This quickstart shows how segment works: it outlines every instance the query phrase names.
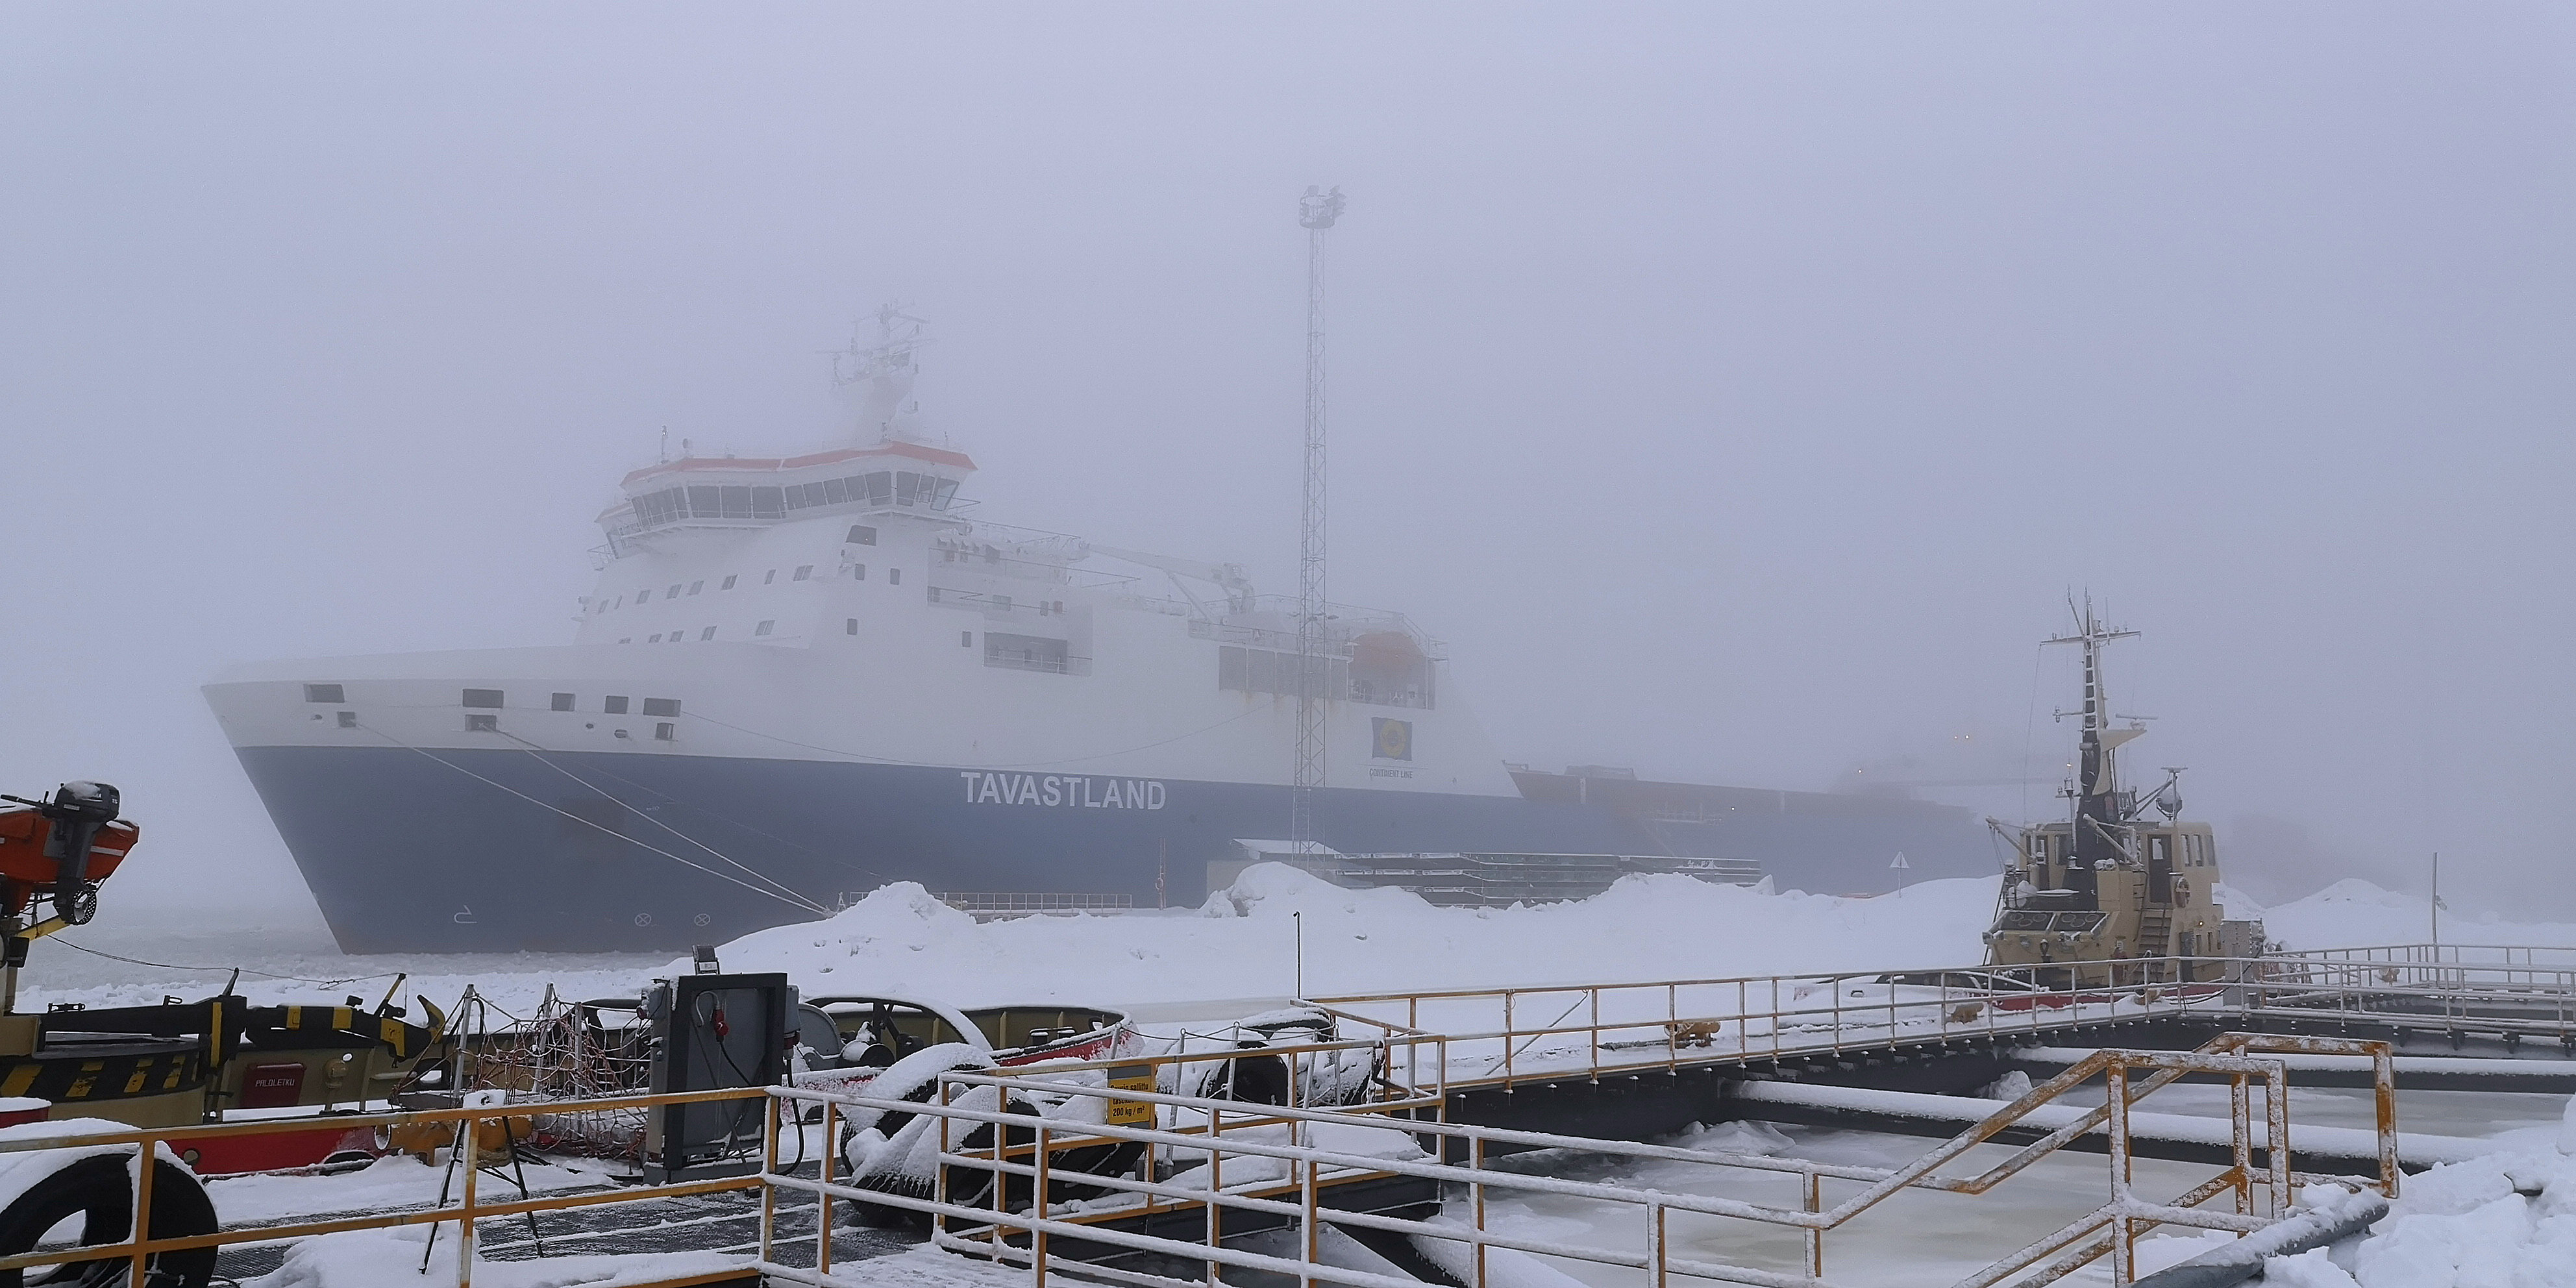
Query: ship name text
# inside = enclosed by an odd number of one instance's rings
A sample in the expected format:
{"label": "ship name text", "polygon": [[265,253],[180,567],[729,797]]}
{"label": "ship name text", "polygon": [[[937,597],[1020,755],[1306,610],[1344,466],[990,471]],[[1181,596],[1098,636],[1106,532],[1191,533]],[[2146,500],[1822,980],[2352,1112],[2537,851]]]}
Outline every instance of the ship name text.
{"label": "ship name text", "polygon": [[1166,784],[1158,780],[960,771],[967,804],[1160,810],[1166,806]]}

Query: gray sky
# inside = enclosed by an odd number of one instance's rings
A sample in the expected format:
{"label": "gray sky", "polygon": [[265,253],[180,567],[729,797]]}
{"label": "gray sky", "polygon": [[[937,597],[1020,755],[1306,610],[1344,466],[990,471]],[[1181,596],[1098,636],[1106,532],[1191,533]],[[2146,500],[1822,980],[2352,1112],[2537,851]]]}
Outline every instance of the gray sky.
{"label": "gray sky", "polygon": [[[2160,717],[2132,764],[2188,764],[2191,813],[2217,820],[2231,876],[2270,868],[2279,894],[2351,871],[2411,881],[2438,847],[2456,903],[2576,916],[2563,782],[2576,690],[2568,668],[2576,18],[2528,4],[1389,6],[8,6],[0,18],[0,545],[18,579],[0,641],[0,790],[89,775],[121,783],[148,841],[112,901],[310,904],[194,687],[231,660],[564,641],[590,576],[591,519],[660,432],[753,455],[831,433],[823,359],[857,315],[892,297],[935,320],[924,412],[987,468],[974,490],[1000,520],[1247,564],[1266,589],[1293,589],[1304,250],[1294,197],[1319,180],[1353,194],[1333,264],[1334,596],[1407,611],[1454,646],[1454,676],[1512,759],[1774,786],[2016,776],[2023,751],[2062,752],[2074,659],[2034,648],[2085,586],[2147,635],[2115,653],[2116,705]],[[2018,813],[2020,788],[1944,797]]]}

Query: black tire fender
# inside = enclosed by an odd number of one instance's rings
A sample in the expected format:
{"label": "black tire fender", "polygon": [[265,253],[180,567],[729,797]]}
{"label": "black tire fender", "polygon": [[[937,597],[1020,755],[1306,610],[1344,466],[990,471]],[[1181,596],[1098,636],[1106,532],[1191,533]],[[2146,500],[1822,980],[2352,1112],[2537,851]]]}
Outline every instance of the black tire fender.
{"label": "black tire fender", "polygon": [[[79,1158],[42,1179],[0,1211],[0,1257],[30,1252],[46,1232],[70,1217],[84,1217],[80,1244],[103,1245],[125,1242],[132,1220],[133,1156],[120,1153]],[[218,1227],[215,1209],[200,1180],[182,1164],[163,1158],[155,1160],[149,1237],[172,1238],[214,1233]],[[212,1246],[153,1254],[148,1274],[154,1285],[205,1288],[212,1276],[218,1250]],[[106,1268],[104,1260],[35,1269],[35,1283],[67,1282],[81,1278],[83,1267]],[[22,1288],[22,1270],[0,1271],[0,1288]]]}

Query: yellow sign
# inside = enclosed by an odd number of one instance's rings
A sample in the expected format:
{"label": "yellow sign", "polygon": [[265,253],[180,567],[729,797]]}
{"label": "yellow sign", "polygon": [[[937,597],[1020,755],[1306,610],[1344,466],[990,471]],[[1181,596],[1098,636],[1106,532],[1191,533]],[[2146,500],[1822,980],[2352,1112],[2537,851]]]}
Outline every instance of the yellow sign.
{"label": "yellow sign", "polygon": [[1379,759],[1411,760],[1412,722],[1382,717],[1372,717],[1374,756]]}
{"label": "yellow sign", "polygon": [[[1153,1104],[1147,1102],[1112,1098],[1105,1101],[1104,1122],[1109,1125],[1133,1127],[1152,1127],[1155,1120]],[[1109,1072],[1108,1084],[1112,1089],[1151,1092],[1155,1090],[1154,1067],[1148,1064],[1113,1067]]]}

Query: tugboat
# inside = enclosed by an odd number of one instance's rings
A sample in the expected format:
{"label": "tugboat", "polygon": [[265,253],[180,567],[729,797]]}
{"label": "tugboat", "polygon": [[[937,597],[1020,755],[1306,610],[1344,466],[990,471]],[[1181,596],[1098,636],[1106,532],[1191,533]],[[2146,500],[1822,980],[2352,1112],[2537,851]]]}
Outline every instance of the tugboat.
{"label": "tugboat", "polygon": [[2180,768],[2166,768],[2164,782],[2144,797],[2120,785],[2118,751],[2147,731],[2137,719],[2112,729],[2103,680],[2102,651],[2107,643],[2139,634],[2105,627],[2087,596],[2080,608],[2070,603],[2075,632],[2044,641],[2081,647],[2083,692],[2080,713],[2082,725],[2077,774],[2061,791],[2071,807],[2066,818],[2016,828],[1990,818],[1989,824],[2009,845],[1994,923],[1984,936],[1989,966],[2027,968],[2042,984],[2073,989],[2216,983],[2226,976],[2229,960],[2252,955],[2262,944],[2259,922],[2228,922],[2215,894],[2221,879],[2211,826],[2181,820]]}

